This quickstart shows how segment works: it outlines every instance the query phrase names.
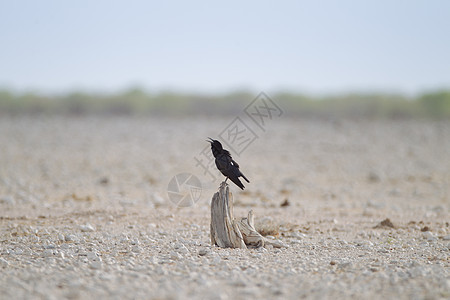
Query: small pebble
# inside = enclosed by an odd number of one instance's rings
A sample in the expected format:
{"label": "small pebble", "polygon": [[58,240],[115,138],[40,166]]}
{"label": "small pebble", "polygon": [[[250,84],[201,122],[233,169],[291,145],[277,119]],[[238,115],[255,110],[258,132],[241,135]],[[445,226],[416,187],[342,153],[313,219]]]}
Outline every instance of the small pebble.
{"label": "small pebble", "polygon": [[142,252],[142,248],[141,247],[136,245],[137,246],[133,246],[131,250],[133,253],[140,253]]}
{"label": "small pebble", "polygon": [[100,261],[94,261],[92,262],[91,262],[89,266],[90,266],[90,268],[97,270],[102,268],[102,262]]}
{"label": "small pebble", "polygon": [[76,235],[72,234],[67,234],[69,235],[65,235],[65,241],[68,242],[75,242],[79,240],[79,239]]}
{"label": "small pebble", "polygon": [[54,244],[47,244],[49,245],[45,245],[44,248],[47,249],[55,249],[56,247],[56,245]]}
{"label": "small pebble", "polygon": [[52,249],[47,249],[43,251],[42,256],[43,257],[51,257],[55,254],[54,253]]}
{"label": "small pebble", "polygon": [[182,257],[178,252],[172,251],[170,253],[170,258],[173,260],[177,260],[182,259]]}
{"label": "small pebble", "polygon": [[9,262],[3,258],[0,257],[0,265],[4,267],[7,267],[9,264]]}
{"label": "small pebble", "polygon": [[92,225],[88,223],[89,224],[82,225],[80,226],[80,230],[83,232],[91,232],[95,231],[95,229]]}
{"label": "small pebble", "polygon": [[434,234],[430,231],[425,231],[424,233],[423,231],[423,236],[428,242],[432,242],[437,240],[436,236],[434,236]]}
{"label": "small pebble", "polygon": [[88,259],[93,261],[94,260],[99,260],[99,257],[96,252],[88,252],[86,255]]}
{"label": "small pebble", "polygon": [[209,250],[205,248],[201,248],[203,249],[200,249],[198,253],[200,256],[204,256],[208,254],[209,252]]}

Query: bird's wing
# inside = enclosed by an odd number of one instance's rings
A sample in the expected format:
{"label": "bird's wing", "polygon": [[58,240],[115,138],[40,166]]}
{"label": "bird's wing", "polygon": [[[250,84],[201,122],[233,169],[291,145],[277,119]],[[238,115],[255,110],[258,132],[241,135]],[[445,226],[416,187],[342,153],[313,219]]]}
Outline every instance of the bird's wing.
{"label": "bird's wing", "polygon": [[[238,177],[243,175],[242,174],[239,169],[239,165],[233,160],[232,159],[230,155],[225,153],[222,153],[216,157],[215,162],[217,167],[221,172],[224,176],[228,177],[232,182],[242,189],[244,189],[244,186]],[[248,181],[245,177],[244,175],[244,178]]]}
{"label": "bird's wing", "polygon": [[245,176],[239,169],[239,167],[238,163],[233,160],[230,162],[238,169],[236,173],[238,177],[241,176],[249,183],[250,182]]}
{"label": "bird's wing", "polygon": [[230,170],[231,157],[227,156],[228,155],[221,154],[216,157],[215,162],[218,169],[223,172],[228,170],[229,168]]}
{"label": "bird's wing", "polygon": [[231,161],[232,165],[237,166],[235,167],[239,168],[239,166],[237,162],[236,162],[232,159]]}

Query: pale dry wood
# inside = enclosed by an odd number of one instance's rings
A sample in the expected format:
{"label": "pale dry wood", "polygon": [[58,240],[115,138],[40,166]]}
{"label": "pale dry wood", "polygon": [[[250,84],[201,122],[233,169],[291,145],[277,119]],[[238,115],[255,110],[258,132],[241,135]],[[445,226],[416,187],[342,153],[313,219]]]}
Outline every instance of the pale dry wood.
{"label": "pale dry wood", "polygon": [[238,222],[237,223],[244,240],[245,243],[248,247],[255,248],[263,247],[265,243],[265,239],[262,235],[257,232],[254,226],[254,215],[252,210],[251,209],[248,213],[248,217],[247,218],[243,218]]}
{"label": "pale dry wood", "polygon": [[211,243],[224,248],[230,247],[233,248],[246,248],[242,235],[233,217],[233,199],[228,186],[225,182],[222,182],[220,186],[219,191],[214,194],[211,205]]}
{"label": "pale dry wood", "polygon": [[210,224],[211,243],[220,247],[227,248],[227,247],[236,248],[255,248],[262,247],[266,245],[271,245],[277,248],[286,247],[282,242],[267,239],[257,232],[254,226],[254,215],[252,210],[249,211],[248,216],[238,221],[233,217],[233,197],[226,182],[222,182],[220,186],[219,191],[214,194],[211,204],[211,226]]}

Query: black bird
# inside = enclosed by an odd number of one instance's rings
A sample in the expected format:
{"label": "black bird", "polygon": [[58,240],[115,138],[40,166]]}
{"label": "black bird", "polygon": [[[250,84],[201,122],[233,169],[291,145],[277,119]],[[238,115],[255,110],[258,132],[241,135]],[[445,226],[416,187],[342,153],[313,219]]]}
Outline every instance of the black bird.
{"label": "black bird", "polygon": [[222,144],[218,140],[214,140],[210,138],[206,141],[211,144],[211,148],[214,158],[215,156],[215,164],[219,170],[226,178],[225,183],[228,178],[239,187],[244,191],[244,186],[238,177],[243,177],[249,184],[249,180],[245,176],[239,169],[239,166],[232,158],[229,151],[223,149]]}

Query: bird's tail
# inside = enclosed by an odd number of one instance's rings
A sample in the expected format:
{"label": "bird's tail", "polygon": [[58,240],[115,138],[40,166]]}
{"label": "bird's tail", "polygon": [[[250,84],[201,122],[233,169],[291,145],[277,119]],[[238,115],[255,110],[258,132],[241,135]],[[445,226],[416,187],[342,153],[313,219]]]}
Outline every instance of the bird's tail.
{"label": "bird's tail", "polygon": [[243,190],[244,190],[245,187],[244,186],[240,180],[239,181],[238,177],[228,177],[230,180]]}
{"label": "bird's tail", "polygon": [[251,182],[246,178],[244,174],[241,173],[241,176],[249,183]]}

